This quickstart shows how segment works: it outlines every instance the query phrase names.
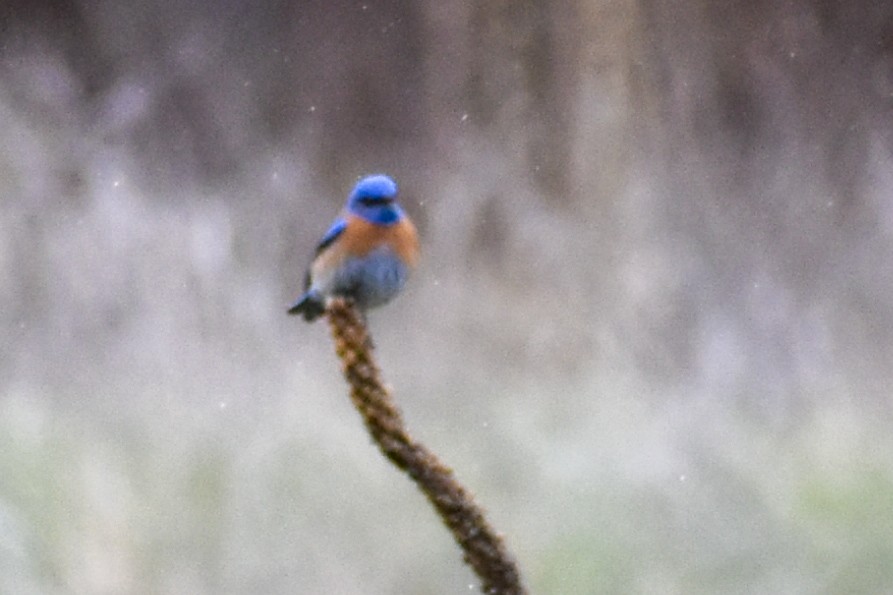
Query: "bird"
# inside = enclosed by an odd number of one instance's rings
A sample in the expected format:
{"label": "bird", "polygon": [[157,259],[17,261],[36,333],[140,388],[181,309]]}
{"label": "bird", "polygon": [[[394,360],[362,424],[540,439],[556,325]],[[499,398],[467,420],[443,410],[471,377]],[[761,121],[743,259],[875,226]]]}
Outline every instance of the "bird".
{"label": "bird", "polygon": [[397,202],[398,186],[390,176],[382,174],[364,176],[357,182],[348,198],[344,210],[320,240],[304,279],[304,292],[287,311],[291,315],[302,315],[307,322],[313,322],[324,313],[328,299],[338,296],[349,298],[362,312],[387,303],[401,291],[419,259],[419,240],[415,226]]}

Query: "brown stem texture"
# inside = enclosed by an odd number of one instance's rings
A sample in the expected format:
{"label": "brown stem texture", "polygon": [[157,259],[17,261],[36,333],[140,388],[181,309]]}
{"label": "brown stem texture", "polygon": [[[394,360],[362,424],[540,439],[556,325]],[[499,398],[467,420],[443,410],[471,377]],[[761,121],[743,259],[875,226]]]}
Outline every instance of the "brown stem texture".
{"label": "brown stem texture", "polygon": [[344,375],[350,386],[350,396],[371,436],[384,455],[415,482],[431,503],[463,551],[465,560],[479,577],[483,594],[521,595],[526,593],[516,564],[499,535],[486,520],[482,510],[474,501],[473,497],[456,479],[452,470],[446,466],[424,445],[412,438],[407,430],[400,411],[382,382],[380,372],[373,358],[372,345],[362,314],[348,300],[338,298],[327,306],[328,319]]}

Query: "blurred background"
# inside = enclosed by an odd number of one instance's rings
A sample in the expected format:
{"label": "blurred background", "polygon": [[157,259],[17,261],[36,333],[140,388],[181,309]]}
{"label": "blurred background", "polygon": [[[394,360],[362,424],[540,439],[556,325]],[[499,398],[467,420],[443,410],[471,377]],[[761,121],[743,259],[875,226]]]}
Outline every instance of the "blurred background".
{"label": "blurred background", "polygon": [[376,452],[350,405],[325,324],[308,325],[285,315],[311,253],[360,174],[392,173],[423,237],[424,263],[403,296],[369,317],[382,368],[414,433],[451,465],[504,533],[533,593],[882,593],[893,586],[893,445],[890,394],[893,372],[893,6],[885,2],[600,0],[486,2],[374,1],[5,0],[0,8],[0,521],[0,592],[14,594],[468,593],[477,582],[419,492]]}

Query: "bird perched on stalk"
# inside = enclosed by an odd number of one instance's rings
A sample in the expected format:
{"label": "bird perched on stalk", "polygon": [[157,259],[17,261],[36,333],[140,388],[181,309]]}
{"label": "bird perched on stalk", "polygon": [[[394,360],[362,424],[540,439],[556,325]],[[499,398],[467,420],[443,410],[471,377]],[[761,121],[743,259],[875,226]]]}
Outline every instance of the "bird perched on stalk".
{"label": "bird perched on stalk", "polygon": [[418,260],[419,244],[416,229],[397,202],[398,187],[388,175],[378,174],[361,178],[349,196],[344,212],[332,225],[320,242],[305,277],[303,294],[288,310],[289,314],[301,314],[307,322],[315,320],[324,313],[328,299],[335,296],[349,297],[362,311],[385,304],[401,291]]}

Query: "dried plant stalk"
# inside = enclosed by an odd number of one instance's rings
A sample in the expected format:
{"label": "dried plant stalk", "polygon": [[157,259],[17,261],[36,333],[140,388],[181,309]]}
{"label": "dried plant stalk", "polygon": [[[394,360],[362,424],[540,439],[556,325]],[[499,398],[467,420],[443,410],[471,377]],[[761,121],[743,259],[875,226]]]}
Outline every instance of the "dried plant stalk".
{"label": "dried plant stalk", "polygon": [[482,592],[491,594],[521,595],[526,593],[517,567],[501,538],[487,522],[481,509],[474,501],[471,494],[457,481],[452,471],[422,444],[412,438],[406,428],[399,410],[384,386],[372,355],[371,342],[362,317],[355,307],[346,299],[335,299],[328,306],[327,313],[338,356],[342,362],[344,374],[351,388],[350,396],[373,439],[385,456],[413,479],[429,500],[464,552],[464,558],[480,579]]}

